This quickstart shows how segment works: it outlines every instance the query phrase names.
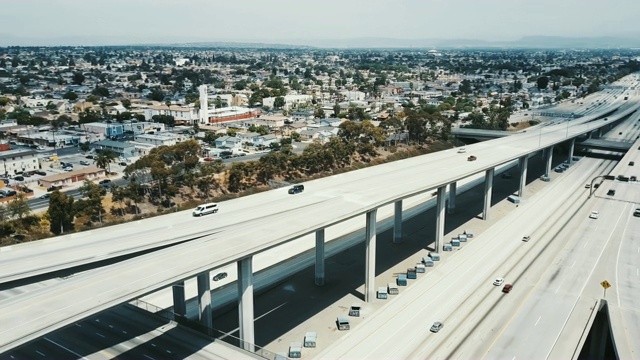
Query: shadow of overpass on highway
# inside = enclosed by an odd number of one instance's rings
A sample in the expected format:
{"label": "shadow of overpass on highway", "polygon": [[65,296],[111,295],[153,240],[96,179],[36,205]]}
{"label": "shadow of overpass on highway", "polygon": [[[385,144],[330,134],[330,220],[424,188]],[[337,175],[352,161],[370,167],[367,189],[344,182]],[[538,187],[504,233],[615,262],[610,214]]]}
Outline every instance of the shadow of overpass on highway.
{"label": "shadow of overpass on highway", "polygon": [[[328,308],[334,307],[337,302],[350,295],[363,302],[364,297],[362,290],[364,282],[365,244],[361,242],[337,254],[326,259],[325,286],[319,287],[314,285],[314,269],[313,264],[270,287],[256,292],[254,305],[255,311],[255,344],[261,346],[267,346],[280,338],[289,331]],[[394,269],[401,263],[414,259],[413,265],[426,255],[427,244],[433,246],[435,227],[435,209],[432,208],[403,222],[403,241],[399,243],[392,243],[392,229],[377,234],[376,277],[392,269],[402,274],[406,268]],[[448,234],[459,228],[482,212],[484,191],[484,184],[482,183],[457,196],[456,213],[446,216],[445,233]],[[238,311],[237,304],[233,303],[213,310],[213,328],[238,337]],[[518,190],[518,166],[506,170],[514,175],[509,180],[498,175],[494,179],[492,205],[499,203]],[[545,161],[539,153],[529,159],[529,165],[527,173],[527,184],[535,181],[544,173]],[[558,152],[554,157],[554,166],[565,160],[567,157]],[[333,320],[328,321],[323,326],[332,326]],[[225,286],[237,286],[234,282]],[[364,235],[362,230],[361,237],[364,241]],[[346,314],[347,308],[341,310]],[[215,303],[215,292],[212,298]]]}

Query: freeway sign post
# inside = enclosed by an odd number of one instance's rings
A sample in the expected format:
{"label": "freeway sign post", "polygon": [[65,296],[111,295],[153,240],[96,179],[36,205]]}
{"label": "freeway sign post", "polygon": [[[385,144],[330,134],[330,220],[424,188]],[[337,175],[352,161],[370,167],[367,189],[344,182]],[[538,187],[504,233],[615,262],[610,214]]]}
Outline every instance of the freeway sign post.
{"label": "freeway sign post", "polygon": [[606,297],[606,290],[612,285],[606,280],[605,280],[600,283],[600,284],[603,288],[604,289],[604,293],[603,297],[607,298]]}

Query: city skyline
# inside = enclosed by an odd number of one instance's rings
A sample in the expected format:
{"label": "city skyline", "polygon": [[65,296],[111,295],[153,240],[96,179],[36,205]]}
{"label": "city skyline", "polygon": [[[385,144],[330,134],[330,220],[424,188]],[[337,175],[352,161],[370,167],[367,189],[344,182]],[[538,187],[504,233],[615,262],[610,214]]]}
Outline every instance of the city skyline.
{"label": "city skyline", "polygon": [[640,33],[640,26],[633,17],[640,11],[640,1],[618,0],[613,3],[590,0],[539,1],[521,0],[507,2],[494,0],[480,2],[468,0],[433,0],[423,1],[355,0],[348,3],[330,0],[313,7],[298,1],[280,0],[265,2],[246,0],[240,5],[236,3],[214,3],[203,0],[192,0],[187,3],[175,0],[141,0],[135,1],[113,0],[107,5],[77,0],[62,0],[54,2],[39,0],[25,0],[4,5],[5,11],[0,16],[0,46],[19,45],[90,45],[157,44],[201,42],[245,42],[314,45],[321,41],[328,42],[366,38],[417,40],[434,39],[462,39],[486,41],[513,41],[530,36],[585,37],[616,36],[631,37]]}

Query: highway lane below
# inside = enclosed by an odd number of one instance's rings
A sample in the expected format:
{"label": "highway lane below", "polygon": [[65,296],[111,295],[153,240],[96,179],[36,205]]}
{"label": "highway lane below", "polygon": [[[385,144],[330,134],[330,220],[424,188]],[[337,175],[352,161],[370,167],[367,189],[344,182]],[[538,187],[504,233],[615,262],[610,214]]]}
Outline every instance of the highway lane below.
{"label": "highway lane below", "polygon": [[54,359],[113,359],[117,358],[158,360],[163,359],[260,359],[260,357],[233,347],[219,340],[213,340],[204,335],[127,305],[114,308],[110,311],[90,317],[58,331],[47,335],[36,341],[1,354],[0,360],[45,358]]}
{"label": "highway lane below", "polygon": [[[429,348],[429,344],[439,338],[447,338],[449,319],[454,317],[460,302],[470,297],[480,284],[490,285],[494,277],[498,276],[497,269],[518,248],[529,244],[521,242],[522,236],[533,233],[544,224],[547,218],[553,214],[548,211],[559,207],[570,196],[572,188],[576,190],[582,188],[582,182],[568,187],[567,182],[572,182],[570,175],[580,173],[579,168],[584,164],[578,164],[573,169],[554,181],[537,195],[510,213],[503,219],[464,247],[452,257],[429,273],[387,304],[383,310],[364,321],[361,327],[341,339],[329,349],[318,355],[319,358],[364,357],[382,357],[407,358],[420,349]],[[435,321],[444,321],[445,327],[439,334],[429,334],[429,327]],[[456,329],[454,319],[451,329]],[[590,172],[585,171],[583,177]]]}

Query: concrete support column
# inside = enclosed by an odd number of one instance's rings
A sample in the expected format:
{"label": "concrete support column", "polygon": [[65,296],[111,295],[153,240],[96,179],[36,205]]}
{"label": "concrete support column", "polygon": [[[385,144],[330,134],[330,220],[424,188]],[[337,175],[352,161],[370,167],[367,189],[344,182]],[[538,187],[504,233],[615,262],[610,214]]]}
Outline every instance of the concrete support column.
{"label": "concrete support column", "polygon": [[448,202],[447,213],[452,215],[455,211],[456,204],[457,188],[457,182],[453,182],[449,184],[449,191]]}
{"label": "concrete support column", "polygon": [[602,137],[602,128],[599,128],[597,132],[597,137],[598,139]]}
{"label": "concrete support column", "polygon": [[485,177],[485,190],[483,214],[483,220],[488,220],[490,207],[491,207],[493,180],[495,172],[495,168],[491,168],[486,170]]}
{"label": "concrete support column", "polygon": [[366,247],[365,278],[365,302],[371,302],[376,298],[375,277],[376,243],[376,221],[377,209],[374,209],[366,213],[366,226],[365,243]]}
{"label": "concrete support column", "polygon": [[252,264],[252,257],[248,257],[237,262],[239,303],[238,314],[239,312],[239,335],[241,342],[241,347],[245,350],[253,352],[255,342],[254,319],[253,279]]}
{"label": "concrete support column", "polygon": [[175,318],[174,320],[179,321],[183,319],[186,315],[186,300],[185,293],[184,282],[180,282],[172,286],[173,298],[173,310]]}
{"label": "concrete support column", "polygon": [[569,151],[568,156],[568,160],[570,165],[573,161],[573,157],[575,146],[576,138],[573,138],[570,143]]}
{"label": "concrete support column", "polygon": [[435,245],[435,252],[441,251],[443,244],[444,235],[445,227],[445,217],[446,185],[438,188],[437,192],[436,215],[436,222]]}
{"label": "concrete support column", "polygon": [[524,192],[526,184],[527,173],[528,163],[528,156],[526,155],[519,158],[520,181],[518,193],[518,197],[523,198],[524,196]]}
{"label": "concrete support column", "polygon": [[198,299],[199,315],[199,319],[200,323],[210,329],[212,328],[212,319],[211,298],[210,275],[208,271],[205,271],[197,276]]}
{"label": "concrete support column", "polygon": [[393,240],[394,243],[398,243],[402,241],[402,210],[403,212],[402,204],[402,200],[397,200],[394,205],[394,217]]}
{"label": "concrete support column", "polygon": [[546,176],[550,176],[551,168],[552,168],[553,152],[554,146],[550,146],[546,151],[546,161],[545,174]]}
{"label": "concrete support column", "polygon": [[315,250],[316,248],[315,269],[315,285],[319,286],[323,286],[325,281],[325,229],[321,229],[316,231],[316,243]]}

